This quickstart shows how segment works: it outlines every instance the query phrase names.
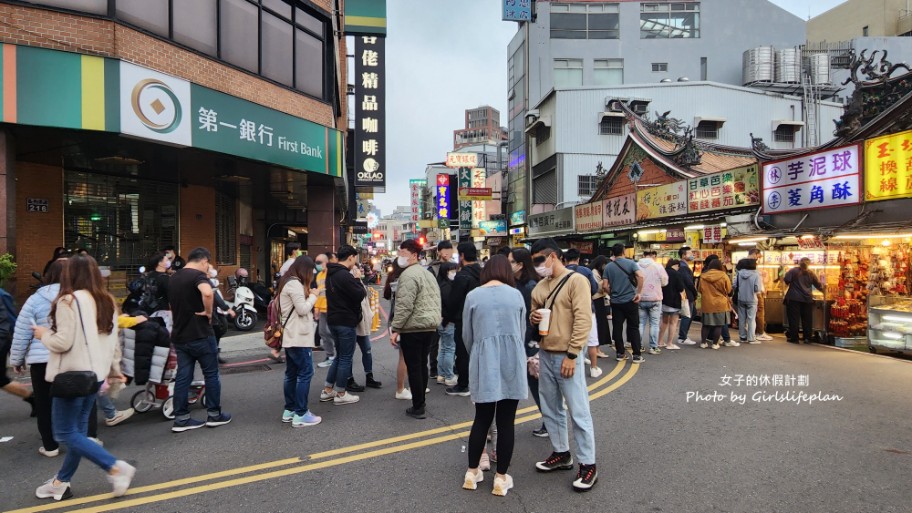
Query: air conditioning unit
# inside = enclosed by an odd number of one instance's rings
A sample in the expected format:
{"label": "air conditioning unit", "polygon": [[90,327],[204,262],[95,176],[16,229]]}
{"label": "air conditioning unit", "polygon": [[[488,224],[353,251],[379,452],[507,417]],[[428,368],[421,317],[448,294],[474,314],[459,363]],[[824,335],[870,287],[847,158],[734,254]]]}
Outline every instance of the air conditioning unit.
{"label": "air conditioning unit", "polygon": [[643,115],[648,113],[648,103],[636,102],[631,106],[633,111],[639,115]]}

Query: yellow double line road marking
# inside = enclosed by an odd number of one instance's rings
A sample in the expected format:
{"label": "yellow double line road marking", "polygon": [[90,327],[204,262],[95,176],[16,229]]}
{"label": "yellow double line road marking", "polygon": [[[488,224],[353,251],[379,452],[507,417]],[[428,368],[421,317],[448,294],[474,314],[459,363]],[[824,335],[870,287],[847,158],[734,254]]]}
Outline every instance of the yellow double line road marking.
{"label": "yellow double line road marking", "polygon": [[[467,437],[472,423],[471,421],[318,453],[310,454],[306,462],[299,457],[286,459],[196,476],[130,489],[127,496],[168,489],[286,466],[291,467],[272,471],[143,497],[139,497],[76,510],[84,513],[105,512],[170,500],[197,494],[288,476],[425,447]],[[622,386],[636,374],[639,365],[631,365],[619,379],[605,388],[592,393],[619,375],[624,369],[624,362],[619,362],[609,374],[588,387],[591,401],[610,393]],[[110,493],[91,496],[9,511],[5,513],[35,513],[72,507],[111,499]],[[516,424],[522,424],[542,417],[534,405],[517,411]],[[360,451],[382,446],[390,446],[365,452]],[[335,456],[358,452],[344,457],[329,459]],[[430,438],[424,437],[448,433]]]}

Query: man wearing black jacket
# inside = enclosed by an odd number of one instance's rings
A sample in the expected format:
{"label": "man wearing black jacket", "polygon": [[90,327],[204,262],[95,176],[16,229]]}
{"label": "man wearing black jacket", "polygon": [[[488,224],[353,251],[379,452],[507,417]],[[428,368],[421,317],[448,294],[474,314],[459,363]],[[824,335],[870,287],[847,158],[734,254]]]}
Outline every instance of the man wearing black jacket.
{"label": "man wearing black jacket", "polygon": [[686,317],[682,315],[680,323],[679,334],[679,345],[695,345],[696,341],[690,340],[688,334],[692,323],[692,319],[695,313],[697,290],[695,286],[694,275],[688,264],[694,262],[694,257],[692,249],[688,246],[684,246],[679,249],[680,266],[678,271],[683,283],[690,311],[690,317]]}
{"label": "man wearing black jacket", "polygon": [[327,321],[336,345],[336,357],[329,368],[324,387],[320,397],[321,402],[333,401],[334,405],[343,405],[356,403],[361,398],[345,391],[349,381],[352,376],[352,359],[357,340],[356,328],[361,318],[361,303],[366,295],[366,290],[360,280],[362,276],[358,264],[358,250],[346,244],[337,251],[338,263],[328,263],[327,268],[326,288],[327,310]]}
{"label": "man wearing black jacket", "polygon": [[469,396],[469,354],[462,338],[462,316],[466,298],[469,293],[480,285],[481,266],[477,262],[477,250],[472,242],[463,242],[456,247],[462,267],[458,272],[453,282],[450,297],[450,310],[446,318],[454,322],[455,328],[456,352],[456,371],[458,375],[457,385],[446,389],[446,394],[456,396]]}

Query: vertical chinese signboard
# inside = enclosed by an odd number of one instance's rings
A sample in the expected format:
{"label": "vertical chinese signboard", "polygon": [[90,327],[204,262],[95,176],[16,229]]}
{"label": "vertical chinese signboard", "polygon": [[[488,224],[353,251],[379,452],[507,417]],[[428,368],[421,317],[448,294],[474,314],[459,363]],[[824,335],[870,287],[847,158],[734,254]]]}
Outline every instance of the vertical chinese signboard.
{"label": "vertical chinese signboard", "polygon": [[411,218],[411,222],[417,223],[421,217],[420,216],[420,191],[426,180],[414,179],[409,180],[410,196]]}
{"label": "vertical chinese signboard", "polygon": [[670,184],[638,190],[636,194],[637,202],[637,220],[645,220],[687,214],[687,181],[681,181]]}
{"label": "vertical chinese signboard", "polygon": [[386,103],[385,98],[385,38],[374,36],[360,36],[355,38],[355,149],[355,187],[366,187],[385,188],[386,183],[385,120]]}
{"label": "vertical chinese signboard", "polygon": [[861,199],[860,185],[861,147],[857,144],[815,153],[797,158],[768,163],[763,166],[763,213],[773,214],[848,205],[859,204]]}
{"label": "vertical chinese signboard", "polygon": [[865,140],[865,200],[873,201],[912,197],[912,130],[891,135]]}
{"label": "vertical chinese signboard", "polygon": [[438,174],[436,181],[436,216],[438,220],[438,227],[445,229],[449,227],[449,220],[451,213],[451,208],[449,202],[450,174]]}
{"label": "vertical chinese signboard", "polygon": [[502,21],[507,21],[528,22],[532,20],[532,6],[533,0],[503,0],[502,17]]}
{"label": "vertical chinese signboard", "polygon": [[688,209],[690,214],[757,205],[760,199],[760,195],[757,165],[752,165],[711,175],[689,180],[688,191]]}
{"label": "vertical chinese signboard", "polygon": [[[472,206],[472,228],[479,229],[479,223],[486,220],[486,215],[484,203],[483,201],[475,200],[471,202]],[[476,188],[480,189],[485,187],[486,172],[484,168],[473,168],[472,171],[471,188]]]}
{"label": "vertical chinese signboard", "polygon": [[[473,218],[472,203],[471,201],[459,201],[459,230],[471,230]],[[465,188],[470,188],[472,184],[472,172],[470,168],[460,167],[458,170],[458,186],[460,189]]]}

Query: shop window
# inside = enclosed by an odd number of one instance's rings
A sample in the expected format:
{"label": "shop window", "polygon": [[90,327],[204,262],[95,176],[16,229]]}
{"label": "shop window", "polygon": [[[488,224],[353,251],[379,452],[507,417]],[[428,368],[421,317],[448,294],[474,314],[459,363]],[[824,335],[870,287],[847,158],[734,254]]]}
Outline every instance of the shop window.
{"label": "shop window", "polygon": [[261,28],[262,50],[262,75],[289,86],[293,86],[293,68],[288,65],[292,60],[293,50],[292,25],[273,15],[263,11]]}
{"label": "shop window", "polygon": [[169,37],[169,15],[168,2],[160,2],[144,0],[117,0],[116,5],[116,16],[120,19],[132,24],[150,31],[156,34]]}
{"label": "shop window", "polygon": [[700,3],[696,2],[683,3],[679,2],[670,3],[664,2],[660,3],[641,3],[641,39],[666,38],[700,38]]}
{"label": "shop window", "polygon": [[69,248],[84,248],[103,266],[109,266],[114,270],[124,270],[135,272],[154,252],[167,245],[178,245],[178,202],[179,193],[177,185],[81,172],[66,171],[64,181],[64,243]]}
{"label": "shop window", "polygon": [[254,72],[258,72],[258,8],[245,0],[220,0],[221,59]]}
{"label": "shop window", "polygon": [[592,196],[595,192],[598,186],[598,177],[594,175],[580,175],[578,178],[578,196]]}
{"label": "shop window", "polygon": [[795,130],[793,126],[784,124],[778,126],[774,132],[774,142],[795,143]]}
{"label": "shop window", "polygon": [[263,7],[265,7],[272,11],[276,14],[290,21],[292,14],[291,16],[292,9],[291,5],[283,0],[262,0]]}
{"label": "shop window", "polygon": [[593,85],[605,86],[622,85],[623,81],[624,63],[623,59],[595,59],[593,73]]}
{"label": "shop window", "polygon": [[554,59],[554,77],[553,79],[555,88],[582,86],[583,82],[583,63],[582,59]]}
{"label": "shop window", "polygon": [[599,135],[623,135],[623,124],[624,118],[619,116],[604,116],[599,123]]}
{"label": "shop window", "polygon": [[324,54],[324,43],[309,33],[301,30],[295,30],[295,46],[296,75],[295,88],[316,97],[324,97],[324,77],[325,73]]}
{"label": "shop window", "polygon": [[217,24],[212,21],[217,19],[217,0],[195,0],[191,2],[173,2],[173,39],[179,43],[213,56],[217,56]]}
{"label": "shop window", "polygon": [[652,63],[652,72],[667,72],[668,70],[668,64],[666,63]]}
{"label": "shop window", "polygon": [[237,264],[238,248],[237,207],[237,201],[231,191],[220,191],[216,190],[216,214],[215,218],[216,240],[216,258],[218,265],[233,265]]}

